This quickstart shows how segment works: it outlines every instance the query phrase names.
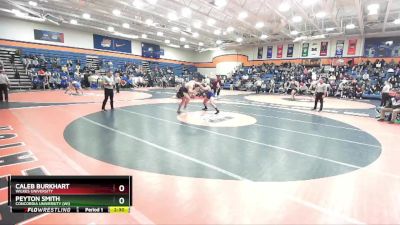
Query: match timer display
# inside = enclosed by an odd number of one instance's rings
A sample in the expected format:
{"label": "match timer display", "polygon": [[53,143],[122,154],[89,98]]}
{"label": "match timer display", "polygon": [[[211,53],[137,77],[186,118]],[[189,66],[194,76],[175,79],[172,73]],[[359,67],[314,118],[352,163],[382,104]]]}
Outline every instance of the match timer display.
{"label": "match timer display", "polygon": [[8,202],[12,212],[19,213],[129,213],[132,202],[132,176],[10,176],[8,180],[9,184]]}

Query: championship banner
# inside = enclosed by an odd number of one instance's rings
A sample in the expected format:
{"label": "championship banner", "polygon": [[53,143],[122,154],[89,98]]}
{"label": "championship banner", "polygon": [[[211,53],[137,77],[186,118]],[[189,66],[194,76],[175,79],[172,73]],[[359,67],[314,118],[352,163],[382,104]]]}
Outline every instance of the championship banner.
{"label": "championship banner", "polygon": [[328,48],[328,42],[321,42],[320,55],[321,56],[327,56]]}
{"label": "championship banner", "polygon": [[335,55],[336,56],[341,57],[343,56],[344,44],[344,40],[337,40]]}
{"label": "championship banner", "polygon": [[268,46],[267,49],[267,58],[272,58],[273,52],[273,46]]}
{"label": "championship banner", "polygon": [[309,44],[310,43],[303,43],[302,48],[302,57],[307,57],[308,56]]}
{"label": "championship banner", "polygon": [[258,47],[258,50],[257,59],[262,59],[263,53],[263,47]]}
{"label": "championship banner", "polygon": [[37,40],[47,41],[51,42],[55,42],[64,43],[64,33],[55,32],[51,31],[40,30],[34,29],[34,39]]}
{"label": "championship banner", "polygon": [[287,57],[289,58],[293,57],[294,45],[295,44],[288,44]]}
{"label": "championship banner", "polygon": [[315,42],[311,43],[311,52],[310,50],[311,54],[309,55],[314,56],[318,56],[320,44]]}
{"label": "championship banner", "polygon": [[131,53],[131,41],[127,40],[121,39],[105,36],[94,34],[93,35],[94,47],[95,49],[99,49],[113,51],[123,52],[127,53]]}
{"label": "championship banner", "polygon": [[347,55],[355,55],[356,53],[356,51],[357,39],[350,39],[349,42],[348,50]]}
{"label": "championship banner", "polygon": [[282,45],[278,45],[277,48],[277,58],[282,58],[283,52],[283,45],[281,44]]}

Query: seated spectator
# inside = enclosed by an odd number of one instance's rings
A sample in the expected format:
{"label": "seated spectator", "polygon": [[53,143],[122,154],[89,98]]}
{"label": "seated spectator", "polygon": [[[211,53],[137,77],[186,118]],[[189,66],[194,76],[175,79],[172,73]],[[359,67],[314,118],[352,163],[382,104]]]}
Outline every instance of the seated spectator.
{"label": "seated spectator", "polygon": [[385,115],[387,113],[392,113],[390,121],[390,123],[394,123],[398,116],[400,112],[400,93],[399,90],[393,98],[391,98],[391,106],[386,107],[382,108],[380,114],[380,119],[379,117],[378,121],[384,121]]}

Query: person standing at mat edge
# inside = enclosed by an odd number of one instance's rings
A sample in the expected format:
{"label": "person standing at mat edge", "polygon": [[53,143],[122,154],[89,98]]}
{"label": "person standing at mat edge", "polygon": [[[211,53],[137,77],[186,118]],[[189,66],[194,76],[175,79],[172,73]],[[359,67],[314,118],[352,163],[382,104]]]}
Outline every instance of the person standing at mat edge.
{"label": "person standing at mat edge", "polygon": [[320,79],[316,86],[315,91],[315,102],[313,110],[316,110],[318,101],[320,101],[320,107],[319,112],[322,111],[323,107],[323,99],[327,94],[327,86],[324,82],[323,79]]}
{"label": "person standing at mat edge", "polygon": [[104,77],[103,86],[104,84],[104,91],[105,95],[104,100],[102,106],[102,110],[105,111],[106,111],[105,107],[109,97],[110,99],[111,110],[113,110],[114,107],[113,107],[114,87],[114,83],[115,83],[113,78],[112,77],[112,73],[110,72],[106,74],[108,75]]}
{"label": "person standing at mat edge", "polygon": [[5,101],[8,102],[8,89],[10,85],[10,81],[9,81],[8,77],[3,70],[0,70],[0,102],[3,102],[3,92],[5,96]]}

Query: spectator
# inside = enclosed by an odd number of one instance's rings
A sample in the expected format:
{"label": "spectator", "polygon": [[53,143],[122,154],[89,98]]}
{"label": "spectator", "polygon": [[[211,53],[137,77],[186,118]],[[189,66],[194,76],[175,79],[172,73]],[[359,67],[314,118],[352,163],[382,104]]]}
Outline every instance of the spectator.
{"label": "spectator", "polygon": [[392,113],[390,121],[390,123],[394,123],[398,116],[400,112],[400,92],[397,92],[395,98],[394,96],[391,100],[391,106],[384,107],[382,108],[380,114],[380,119],[379,117],[378,121],[384,121],[385,114],[388,113]]}
{"label": "spectator", "polygon": [[0,70],[0,102],[2,102],[4,101],[3,96],[3,92],[4,94],[6,103],[7,101],[8,103],[8,89],[10,85],[10,82],[7,75],[6,75],[4,71]]}

